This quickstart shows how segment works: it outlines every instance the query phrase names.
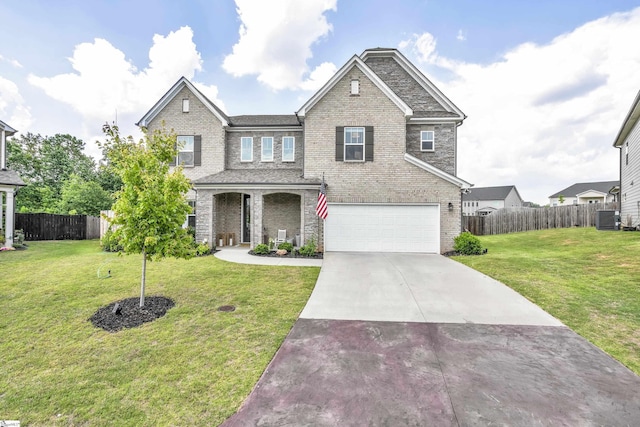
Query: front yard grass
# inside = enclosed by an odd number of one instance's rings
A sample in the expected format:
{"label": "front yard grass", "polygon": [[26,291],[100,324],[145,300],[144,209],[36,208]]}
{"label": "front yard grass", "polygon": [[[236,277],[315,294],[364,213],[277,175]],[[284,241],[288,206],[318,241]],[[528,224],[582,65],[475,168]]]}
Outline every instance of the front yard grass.
{"label": "front yard grass", "polygon": [[479,237],[483,245],[488,248],[488,254],[481,256],[453,257],[458,261],[501,281],[532,301],[638,374],[640,374],[640,233],[632,232],[598,231],[593,228],[569,228]]}
{"label": "front yard grass", "polygon": [[[160,425],[218,425],[237,410],[248,395],[289,331],[310,295],[320,268],[255,266],[228,263],[211,256],[187,260],[168,259],[147,264],[147,296],[163,296],[173,299],[176,304],[164,317],[136,328],[110,333],[95,327],[88,320],[100,307],[124,298],[139,296],[141,258],[137,255],[123,256],[101,252],[97,241],[29,242],[29,250],[0,253],[0,418],[18,420],[29,426],[80,425],[155,426]],[[222,305],[237,306],[234,312],[216,311]],[[97,271],[102,266],[101,275],[111,270],[111,278],[98,278]]]}

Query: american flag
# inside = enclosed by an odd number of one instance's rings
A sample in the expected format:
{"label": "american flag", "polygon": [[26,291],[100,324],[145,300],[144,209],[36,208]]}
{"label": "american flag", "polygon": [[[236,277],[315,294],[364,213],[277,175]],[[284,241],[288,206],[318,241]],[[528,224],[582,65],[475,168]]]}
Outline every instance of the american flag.
{"label": "american flag", "polygon": [[327,218],[328,213],[327,206],[326,193],[326,189],[324,181],[324,175],[323,177],[321,185],[316,208],[316,213],[319,217],[323,219],[323,220]]}

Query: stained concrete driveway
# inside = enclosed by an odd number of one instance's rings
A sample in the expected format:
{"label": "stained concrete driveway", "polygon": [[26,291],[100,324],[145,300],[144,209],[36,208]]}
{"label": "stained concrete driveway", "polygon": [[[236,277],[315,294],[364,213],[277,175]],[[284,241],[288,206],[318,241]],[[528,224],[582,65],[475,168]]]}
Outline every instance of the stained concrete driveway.
{"label": "stained concrete driveway", "polygon": [[315,289],[304,311],[251,394],[239,411],[223,424],[230,426],[332,426],[336,425],[395,426],[476,426],[497,425],[520,426],[640,426],[640,378],[613,359],[516,293],[483,275],[446,258],[432,255],[327,253]]}

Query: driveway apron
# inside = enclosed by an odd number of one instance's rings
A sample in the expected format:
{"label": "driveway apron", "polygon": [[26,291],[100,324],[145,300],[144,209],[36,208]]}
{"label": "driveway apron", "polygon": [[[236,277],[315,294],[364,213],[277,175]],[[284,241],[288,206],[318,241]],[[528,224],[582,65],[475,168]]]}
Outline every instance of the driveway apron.
{"label": "driveway apron", "polygon": [[640,425],[640,378],[538,307],[504,285],[456,262],[438,255],[327,253],[315,288],[299,319],[241,409],[223,424],[229,426],[272,425],[471,426],[477,425],[542,426]]}

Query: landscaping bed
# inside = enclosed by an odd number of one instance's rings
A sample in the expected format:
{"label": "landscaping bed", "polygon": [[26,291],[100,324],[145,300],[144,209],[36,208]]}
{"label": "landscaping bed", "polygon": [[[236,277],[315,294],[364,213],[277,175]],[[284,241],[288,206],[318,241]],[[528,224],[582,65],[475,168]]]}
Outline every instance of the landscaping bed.
{"label": "landscaping bed", "polygon": [[297,251],[289,252],[284,255],[278,255],[275,251],[271,251],[265,254],[258,254],[251,250],[248,253],[251,255],[263,257],[285,258],[289,257],[290,258],[296,258],[319,259],[323,259],[323,252],[316,252],[315,255],[310,256],[301,254]]}

